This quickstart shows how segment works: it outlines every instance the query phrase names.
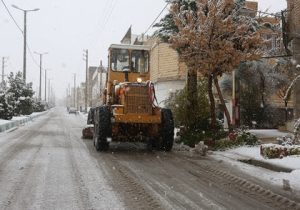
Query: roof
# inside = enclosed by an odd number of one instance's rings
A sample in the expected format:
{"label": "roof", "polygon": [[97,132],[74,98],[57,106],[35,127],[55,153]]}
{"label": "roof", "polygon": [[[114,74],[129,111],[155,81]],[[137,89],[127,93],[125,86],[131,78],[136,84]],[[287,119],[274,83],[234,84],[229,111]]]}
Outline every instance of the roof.
{"label": "roof", "polygon": [[281,23],[281,19],[275,17],[271,17],[265,16],[266,17],[261,17],[257,20],[262,23],[268,23],[266,22],[273,24],[279,24]]}
{"label": "roof", "polygon": [[121,41],[121,43],[126,44],[131,44],[132,42],[132,27],[131,25],[125,35]]}
{"label": "roof", "polygon": [[94,66],[91,66],[88,68],[89,72],[93,72],[97,71],[98,67]]}
{"label": "roof", "polygon": [[149,51],[151,47],[152,46],[144,45],[136,45],[120,44],[114,44],[110,45],[109,49],[113,48],[116,49],[124,49],[139,50],[145,50]]}
{"label": "roof", "polygon": [[258,2],[254,1],[245,1],[245,8],[255,11],[259,10],[258,9]]}

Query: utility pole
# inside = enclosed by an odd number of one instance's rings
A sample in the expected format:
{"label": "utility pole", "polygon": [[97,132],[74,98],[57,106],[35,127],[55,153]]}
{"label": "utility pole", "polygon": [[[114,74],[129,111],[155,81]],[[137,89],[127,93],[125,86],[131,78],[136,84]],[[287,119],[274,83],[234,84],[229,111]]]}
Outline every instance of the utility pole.
{"label": "utility pole", "polygon": [[46,101],[47,98],[47,93],[46,95],[47,89],[47,71],[50,71],[50,69],[45,69],[45,92],[44,99],[46,103],[47,99]]}
{"label": "utility pole", "polygon": [[76,107],[76,73],[73,73],[74,77],[74,107]]}
{"label": "utility pole", "polygon": [[99,99],[101,102],[102,98],[102,93],[103,95],[102,86],[102,82],[103,78],[102,80],[103,69],[102,60],[100,60],[100,86],[99,90],[100,88],[100,93],[99,97],[100,97]]}
{"label": "utility pole", "polygon": [[42,83],[41,85],[42,79],[42,59],[43,55],[48,54],[48,52],[41,53],[35,52],[34,53],[39,55],[40,57],[40,74],[39,89],[39,99],[41,102],[41,89]]}
{"label": "utility pole", "polygon": [[87,108],[88,96],[88,50],[84,50],[84,54],[85,52],[83,60],[87,61],[86,62],[86,75],[85,90],[85,112],[87,112]]}
{"label": "utility pole", "polygon": [[25,82],[26,84],[26,58],[27,50],[26,52],[27,48],[27,12],[37,11],[40,9],[38,8],[31,10],[26,10],[22,9],[15,5],[12,5],[12,7],[14,7],[16,9],[20,10],[24,12],[24,21],[23,38],[24,38],[23,43],[24,41],[23,46],[23,79]]}
{"label": "utility pole", "polygon": [[48,103],[50,103],[50,81],[53,79],[48,79]]}
{"label": "utility pole", "polygon": [[2,57],[2,75],[1,73],[2,79],[2,84],[4,84],[5,71],[4,70],[6,66],[5,65],[6,62],[8,58],[6,57]]}
{"label": "utility pole", "polygon": [[72,106],[71,105],[71,96],[70,83],[68,83],[68,107]]}
{"label": "utility pole", "polygon": [[[66,107],[68,107],[68,88],[66,88]],[[49,91],[50,93],[50,88]],[[49,94],[48,93],[48,95],[49,95]]]}
{"label": "utility pole", "polygon": [[26,73],[27,57],[26,58],[27,54],[27,11],[24,11],[24,24],[23,37],[24,35],[23,39],[23,43],[24,41],[23,46],[23,79],[26,85]]}

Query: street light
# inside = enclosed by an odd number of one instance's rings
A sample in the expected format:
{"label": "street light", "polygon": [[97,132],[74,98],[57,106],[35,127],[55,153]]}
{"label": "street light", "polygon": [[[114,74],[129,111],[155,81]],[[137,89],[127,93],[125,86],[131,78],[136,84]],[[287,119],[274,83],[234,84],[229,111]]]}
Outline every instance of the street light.
{"label": "street light", "polygon": [[89,57],[88,50],[84,50],[84,56],[83,54],[84,58],[83,59],[86,63],[86,70],[85,68],[86,72],[85,71],[86,75],[85,88],[85,112],[87,112],[87,108],[88,94],[88,85],[89,87],[88,82],[88,67]]}
{"label": "street light", "polygon": [[22,9],[15,5],[12,5],[13,8],[20,10],[24,12],[24,25],[23,36],[24,40],[23,53],[23,79],[26,84],[26,56],[27,50],[26,52],[27,46],[27,12],[31,12],[38,11],[40,10],[38,8],[29,10],[26,10]]}
{"label": "street light", "polygon": [[39,100],[41,100],[41,87],[42,73],[42,56],[48,54],[48,52],[41,53],[35,52],[34,53],[39,55],[40,57],[40,74],[39,89]]}

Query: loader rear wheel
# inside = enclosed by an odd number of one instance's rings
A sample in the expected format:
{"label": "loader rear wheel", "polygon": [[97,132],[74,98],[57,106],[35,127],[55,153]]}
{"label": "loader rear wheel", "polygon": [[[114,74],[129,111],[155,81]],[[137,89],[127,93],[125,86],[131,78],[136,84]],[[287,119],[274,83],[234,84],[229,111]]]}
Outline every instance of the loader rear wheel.
{"label": "loader rear wheel", "polygon": [[95,125],[94,132],[95,130],[94,139],[94,145],[97,151],[107,151],[109,148],[109,144],[107,141],[107,137],[110,137],[111,135],[111,114],[109,108],[106,106],[102,106],[97,108],[95,120]]}
{"label": "loader rear wheel", "polygon": [[169,151],[172,149],[174,140],[174,122],[172,113],[170,109],[161,109],[162,124],[161,125],[161,144],[160,149],[164,151]]}

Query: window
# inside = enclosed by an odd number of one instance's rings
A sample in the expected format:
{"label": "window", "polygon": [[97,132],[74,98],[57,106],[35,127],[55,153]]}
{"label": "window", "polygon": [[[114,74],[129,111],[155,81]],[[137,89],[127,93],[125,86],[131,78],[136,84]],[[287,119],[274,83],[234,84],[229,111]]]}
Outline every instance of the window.
{"label": "window", "polygon": [[145,73],[148,72],[149,55],[148,51],[142,50],[133,50],[131,56],[131,66],[130,70],[133,72]]}
{"label": "window", "polygon": [[122,71],[126,68],[129,68],[129,51],[126,49],[112,49],[111,54],[111,69],[114,71]]}

